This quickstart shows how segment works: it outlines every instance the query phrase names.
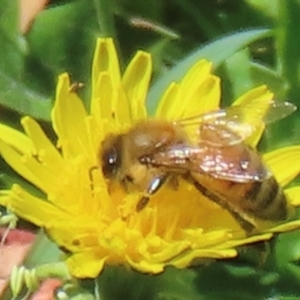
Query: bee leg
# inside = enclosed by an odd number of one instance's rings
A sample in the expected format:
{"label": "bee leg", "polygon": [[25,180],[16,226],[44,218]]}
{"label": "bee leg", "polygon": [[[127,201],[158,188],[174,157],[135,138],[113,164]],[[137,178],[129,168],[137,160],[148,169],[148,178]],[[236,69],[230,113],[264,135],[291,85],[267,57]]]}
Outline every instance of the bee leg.
{"label": "bee leg", "polygon": [[239,249],[240,255],[241,260],[244,261],[243,260],[248,264],[250,264],[257,268],[262,269],[265,267],[269,256],[271,255],[271,251],[272,251],[270,243],[266,241],[261,241],[255,243],[244,246]]}
{"label": "bee leg", "polygon": [[173,190],[177,190],[179,186],[178,176],[169,176],[168,183],[168,184]]}
{"label": "bee leg", "polygon": [[158,176],[153,178],[150,183],[145,195],[143,196],[142,197],[137,204],[136,209],[137,212],[140,212],[147,205],[149,201],[151,196],[157,192],[165,182],[168,177],[167,173],[162,175]]}
{"label": "bee leg", "polygon": [[143,196],[139,201],[136,206],[136,211],[139,212],[147,205],[150,199],[151,198],[147,195],[148,196]]}
{"label": "bee leg", "polygon": [[94,191],[93,174],[94,171],[100,169],[96,166],[92,166],[89,170],[89,174],[90,184],[91,191]]}
{"label": "bee leg", "polygon": [[271,254],[271,247],[269,243],[265,241],[262,241],[262,242],[255,244],[254,245],[254,250],[258,251],[257,252],[258,266],[259,268],[263,268],[263,267],[267,261],[268,256]]}

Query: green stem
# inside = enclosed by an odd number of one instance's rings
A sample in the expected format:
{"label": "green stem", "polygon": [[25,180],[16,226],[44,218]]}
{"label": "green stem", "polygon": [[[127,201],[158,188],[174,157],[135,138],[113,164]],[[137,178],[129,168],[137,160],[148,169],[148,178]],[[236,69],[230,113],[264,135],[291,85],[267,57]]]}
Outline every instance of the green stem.
{"label": "green stem", "polygon": [[122,60],[121,49],[119,45],[117,37],[117,33],[114,21],[114,13],[112,9],[112,7],[111,0],[94,0],[94,4],[96,12],[96,16],[100,31],[101,36],[104,37],[109,37],[113,38],[115,44],[117,49],[118,49],[119,57],[120,64],[122,65]]}
{"label": "green stem", "polygon": [[115,41],[116,39],[116,31],[114,21],[114,17],[111,5],[111,1],[109,0],[94,0],[94,4],[95,6],[97,19],[101,34],[105,37],[110,37],[114,38]]}
{"label": "green stem", "polygon": [[40,279],[49,278],[56,278],[64,280],[69,280],[72,278],[65,263],[63,262],[57,262],[53,263],[50,263],[41,265],[35,268],[36,272],[36,276]]}

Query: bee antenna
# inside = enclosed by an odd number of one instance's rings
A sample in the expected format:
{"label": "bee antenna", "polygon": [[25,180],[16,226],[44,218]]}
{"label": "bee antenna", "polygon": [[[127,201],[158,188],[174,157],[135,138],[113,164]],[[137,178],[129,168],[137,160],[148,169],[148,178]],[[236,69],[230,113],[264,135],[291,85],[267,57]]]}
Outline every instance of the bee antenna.
{"label": "bee antenna", "polygon": [[94,183],[93,176],[93,172],[96,170],[98,170],[98,166],[92,166],[89,170],[90,187],[90,188],[93,193],[94,189],[94,185],[93,181]]}

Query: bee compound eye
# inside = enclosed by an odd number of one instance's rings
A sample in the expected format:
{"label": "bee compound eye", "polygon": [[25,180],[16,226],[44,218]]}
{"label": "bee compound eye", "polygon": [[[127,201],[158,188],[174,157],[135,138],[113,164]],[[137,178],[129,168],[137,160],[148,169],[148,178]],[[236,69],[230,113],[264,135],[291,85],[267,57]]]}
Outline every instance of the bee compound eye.
{"label": "bee compound eye", "polygon": [[103,145],[101,158],[102,162],[102,170],[103,174],[106,178],[110,178],[116,175],[117,172],[121,165],[121,157],[120,140],[121,139],[117,138],[112,141],[112,143],[110,140],[108,144],[104,143]]}
{"label": "bee compound eye", "polygon": [[109,177],[113,176],[116,172],[118,167],[118,156],[117,152],[115,148],[111,148],[103,152],[102,157],[102,170],[103,174],[105,177]]}

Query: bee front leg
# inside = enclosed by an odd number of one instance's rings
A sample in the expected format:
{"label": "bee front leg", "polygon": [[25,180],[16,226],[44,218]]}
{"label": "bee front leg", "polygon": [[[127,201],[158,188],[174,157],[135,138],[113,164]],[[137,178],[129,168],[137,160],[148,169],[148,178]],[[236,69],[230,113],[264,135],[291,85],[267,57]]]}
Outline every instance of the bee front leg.
{"label": "bee front leg", "polygon": [[150,182],[149,186],[144,196],[142,196],[142,197],[137,204],[136,209],[137,212],[139,212],[143,209],[145,208],[149,201],[151,196],[157,192],[165,182],[167,180],[168,176],[167,174],[162,174],[164,175],[157,176],[153,178]]}
{"label": "bee front leg", "polygon": [[92,166],[89,170],[89,174],[88,172],[90,184],[90,188],[93,193],[94,190],[94,186],[93,173],[95,170],[99,170],[99,167],[97,166]]}

